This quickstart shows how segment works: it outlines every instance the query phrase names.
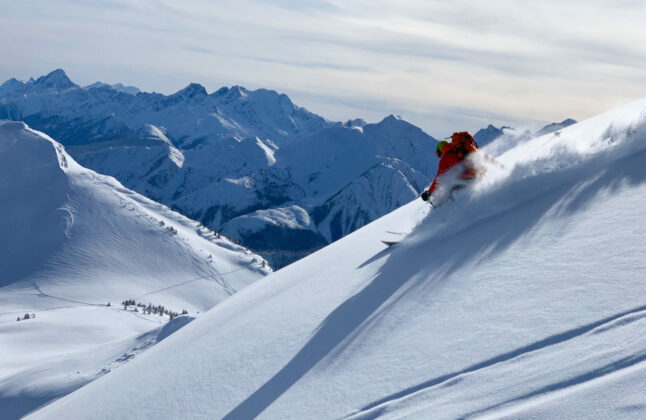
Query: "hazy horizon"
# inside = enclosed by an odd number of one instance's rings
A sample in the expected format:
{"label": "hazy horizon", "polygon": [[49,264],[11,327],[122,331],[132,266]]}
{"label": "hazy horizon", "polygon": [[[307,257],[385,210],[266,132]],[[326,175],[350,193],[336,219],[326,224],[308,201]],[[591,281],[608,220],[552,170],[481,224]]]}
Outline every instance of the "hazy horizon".
{"label": "hazy horizon", "polygon": [[646,5],[636,1],[593,1],[582,5],[574,1],[521,2],[509,0],[493,2],[460,1],[448,3],[436,1],[406,1],[393,5],[384,1],[316,1],[305,3],[289,0],[262,2],[255,0],[210,2],[193,0],[178,4],[169,1],[109,0],[97,2],[35,0],[1,5],[0,45],[4,51],[0,79],[37,77],[62,67],[74,82],[83,86],[99,81],[135,86],[144,90],[170,94],[193,82],[202,84],[210,93],[223,86],[241,85],[250,89],[265,88],[288,94],[295,103],[331,120],[363,119],[374,122],[390,114],[400,115],[437,138],[462,129],[476,130],[490,123],[525,128],[570,118],[581,120],[646,95],[643,68],[646,52],[637,40],[646,38]]}

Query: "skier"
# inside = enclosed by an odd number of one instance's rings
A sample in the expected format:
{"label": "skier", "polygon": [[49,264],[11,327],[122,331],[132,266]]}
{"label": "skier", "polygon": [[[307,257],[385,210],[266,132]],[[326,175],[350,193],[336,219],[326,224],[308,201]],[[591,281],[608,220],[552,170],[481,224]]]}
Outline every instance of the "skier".
{"label": "skier", "polygon": [[[444,141],[439,142],[436,149],[436,154],[440,159],[438,172],[431,186],[420,195],[422,199],[429,202],[434,208],[438,207],[453,198],[453,194],[457,191],[464,188],[476,178],[486,172],[485,162],[504,169],[503,165],[491,157],[481,152],[473,137],[469,132],[455,132],[451,137],[451,143]],[[395,239],[391,238],[380,241],[389,247],[401,242],[403,236]],[[387,231],[390,235],[406,235],[406,233]],[[476,157],[474,152],[478,152]]]}
{"label": "skier", "polygon": [[[451,143],[444,141],[439,142],[436,149],[436,154],[440,159],[437,175],[430,187],[421,194],[421,198],[425,201],[429,201],[431,205],[435,207],[442,204],[444,200],[434,203],[430,198],[438,189],[439,184],[451,184],[449,190],[444,192],[451,198],[454,191],[464,188],[471,181],[484,172],[484,168],[475,166],[471,159],[466,159],[470,154],[479,150],[474,138],[468,131],[463,132],[456,132],[451,137]],[[447,177],[449,171],[456,174],[450,181],[444,181]]]}

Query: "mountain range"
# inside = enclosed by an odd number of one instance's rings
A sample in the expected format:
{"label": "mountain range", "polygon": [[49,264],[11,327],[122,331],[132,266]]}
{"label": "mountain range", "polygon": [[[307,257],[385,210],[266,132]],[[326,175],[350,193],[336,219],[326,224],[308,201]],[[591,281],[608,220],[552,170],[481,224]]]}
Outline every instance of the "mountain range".
{"label": "mountain range", "polygon": [[[294,104],[286,95],[265,89],[249,90],[239,86],[221,88],[209,94],[203,86],[193,83],[171,95],[142,92],[135,88],[98,82],[83,88],[75,84],[59,69],[44,76],[24,82],[12,78],[0,86],[0,118],[23,121],[57,139],[81,165],[116,178],[126,186],[250,247],[265,257],[273,267],[280,268],[340,238],[415,198],[430,182],[437,169],[436,140],[414,125],[392,115],[373,125],[357,118],[344,123],[329,121]],[[503,134],[503,130],[490,126],[475,134],[484,145]],[[556,130],[564,124],[543,129]]]}

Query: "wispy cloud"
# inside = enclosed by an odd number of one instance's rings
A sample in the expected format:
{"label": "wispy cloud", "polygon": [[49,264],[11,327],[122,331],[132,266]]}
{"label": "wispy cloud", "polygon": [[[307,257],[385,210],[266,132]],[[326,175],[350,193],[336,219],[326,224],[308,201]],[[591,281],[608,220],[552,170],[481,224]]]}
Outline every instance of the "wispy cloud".
{"label": "wispy cloud", "polygon": [[79,84],[100,80],[133,84],[147,90],[174,92],[190,81],[200,82],[212,91],[225,83],[279,89],[291,95],[296,102],[331,119],[365,118],[376,119],[394,112],[422,126],[433,135],[442,136],[455,129],[475,129],[488,122],[520,124],[534,120],[559,120],[569,116],[580,119],[646,94],[645,78],[646,50],[641,40],[646,39],[646,4],[641,1],[620,0],[558,1],[499,0],[495,1],[459,0],[406,0],[395,2],[383,0],[322,1],[272,0],[228,0],[146,1],[142,0],[62,1],[35,0],[5,4],[0,19],[0,48],[3,52],[0,78],[36,76],[56,67],[63,67]]}

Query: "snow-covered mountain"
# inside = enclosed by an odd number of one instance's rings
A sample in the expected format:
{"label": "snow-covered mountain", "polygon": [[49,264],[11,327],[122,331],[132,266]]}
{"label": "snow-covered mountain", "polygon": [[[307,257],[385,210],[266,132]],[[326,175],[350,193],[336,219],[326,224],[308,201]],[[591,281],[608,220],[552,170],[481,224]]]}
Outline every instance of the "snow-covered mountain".
{"label": "snow-covered mountain", "polygon": [[[46,75],[24,83],[12,78],[0,86],[0,97],[2,101],[0,108],[0,117],[23,120],[34,126],[48,128],[58,141],[67,146],[105,142],[110,140],[139,139],[149,126],[163,126],[162,134],[174,144],[187,148],[192,148],[205,141],[217,138],[235,138],[239,140],[249,137],[271,138],[275,142],[280,143],[285,140],[314,132],[331,124],[322,118],[294,105],[287,96],[263,89],[250,91],[242,87],[222,88],[209,95],[203,86],[193,83],[169,96],[156,93],[140,92],[134,95],[101,82],[82,88],[73,83],[60,68]],[[91,132],[94,136],[86,136],[87,132]]]}
{"label": "snow-covered mountain", "polygon": [[[236,239],[266,256],[274,266],[281,267],[341,237],[414,198],[428,184],[436,169],[435,140],[416,127],[391,115],[375,125],[357,119],[344,123],[328,121],[292,103],[286,95],[263,89],[251,91],[241,87],[222,88],[210,94],[199,84],[192,84],[172,95],[139,92],[135,95],[100,82],[84,88],[74,85],[61,69],[25,83],[12,79],[0,86],[0,118],[21,120],[59,140],[80,164],[118,179],[126,186]],[[305,217],[302,224],[284,223],[287,212],[293,220]]]}
{"label": "snow-covered mountain", "polygon": [[539,136],[540,136],[552,133],[567,127],[576,123],[577,121],[569,118],[564,120],[559,123],[552,123],[545,126],[533,134]]}
{"label": "snow-covered mountain", "polygon": [[568,118],[559,123],[551,123],[534,132],[528,130],[520,131],[508,126],[496,127],[490,124],[485,128],[478,130],[474,135],[476,142],[482,147],[490,144],[501,137],[506,136],[516,144],[522,141],[525,141],[531,138],[541,136],[552,133],[567,127],[576,123],[575,120]]}
{"label": "snow-covered mountain", "polygon": [[[43,134],[30,129],[22,122],[0,121],[0,313],[0,419],[15,419],[53,399],[70,392],[118,366],[190,321],[187,315],[168,322],[168,316],[143,314],[143,309],[124,311],[119,302],[129,299],[164,307],[170,312],[188,311],[190,317],[209,309],[242,288],[261,278],[270,271],[262,258],[161,205],[127,189],[113,178],[98,174],[79,165],[60,144]],[[60,80],[48,80],[47,86],[60,86]]]}
{"label": "snow-covered mountain", "polygon": [[487,127],[479,130],[474,134],[474,138],[478,144],[478,145],[482,147],[487,145],[495,140],[501,136],[505,134],[505,130],[511,131],[515,131],[511,127],[503,126],[499,128],[489,124]]}
{"label": "snow-covered mountain", "polygon": [[125,86],[120,83],[113,84],[111,85],[98,81],[94,83],[85,87],[84,89],[89,89],[100,88],[106,86],[110,87],[118,92],[126,93],[132,95],[136,95],[141,92],[139,89],[133,86]]}
{"label": "snow-covered mountain", "polygon": [[[478,184],[441,208],[433,211],[418,199],[248,287],[129,364],[38,411],[29,419],[90,418],[222,418],[226,419],[377,418],[644,418],[646,414],[646,352],[644,291],[646,287],[646,99],[552,133],[523,142],[498,157],[505,169],[491,168]],[[388,249],[379,241],[391,232],[411,232],[400,244]],[[294,223],[307,228],[306,217],[294,218]]]}

